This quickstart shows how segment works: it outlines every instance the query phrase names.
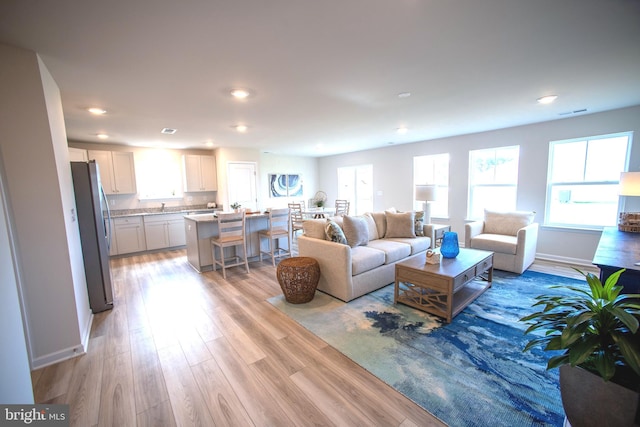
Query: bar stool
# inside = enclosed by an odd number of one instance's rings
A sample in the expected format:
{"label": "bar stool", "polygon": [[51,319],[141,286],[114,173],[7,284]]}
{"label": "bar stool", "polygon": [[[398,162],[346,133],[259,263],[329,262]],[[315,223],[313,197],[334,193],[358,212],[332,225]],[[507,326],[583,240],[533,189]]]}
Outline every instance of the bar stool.
{"label": "bar stool", "polygon": [[[290,212],[289,208],[283,208],[279,209],[273,209],[269,211],[268,224],[268,228],[258,232],[261,249],[263,237],[267,239],[269,248],[269,252],[260,250],[259,258],[261,262],[263,254],[271,257],[272,264],[275,268],[275,260],[278,258],[291,255],[291,245],[289,225],[290,223]],[[287,238],[287,250],[280,247],[279,242],[281,238]]]}
{"label": "bar stool", "polygon": [[[213,265],[213,271],[216,271],[216,265],[221,266],[223,276],[226,280],[226,268],[236,266],[240,266],[244,264],[247,273],[249,273],[249,269],[247,257],[245,211],[235,213],[217,213],[218,236],[211,238]],[[236,247],[234,257],[225,258],[224,249],[228,247]],[[243,251],[243,258],[237,254],[237,247],[242,247]],[[216,248],[219,248],[220,254],[219,261],[216,256]],[[229,265],[226,260],[232,260]]]}

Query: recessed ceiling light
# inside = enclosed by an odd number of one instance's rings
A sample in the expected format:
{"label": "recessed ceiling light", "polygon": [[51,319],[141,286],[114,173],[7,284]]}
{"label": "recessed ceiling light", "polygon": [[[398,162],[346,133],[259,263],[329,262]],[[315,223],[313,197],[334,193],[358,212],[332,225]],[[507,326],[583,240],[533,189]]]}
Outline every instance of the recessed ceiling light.
{"label": "recessed ceiling light", "polygon": [[243,133],[247,131],[248,130],[248,126],[243,124],[240,124],[233,126],[237,131]]}
{"label": "recessed ceiling light", "polygon": [[237,89],[232,89],[230,92],[231,96],[238,99],[243,99],[247,98],[251,95],[251,91],[247,89],[241,88],[235,88]]}
{"label": "recessed ceiling light", "polygon": [[558,97],[557,95],[548,95],[537,99],[537,102],[541,104],[549,104],[554,102]]}
{"label": "recessed ceiling light", "polygon": [[107,110],[97,107],[90,107],[92,108],[88,108],[87,111],[95,115],[103,115],[107,113]]}
{"label": "recessed ceiling light", "polygon": [[165,134],[172,135],[176,133],[177,129],[169,128],[163,128],[161,131],[162,134]]}
{"label": "recessed ceiling light", "polygon": [[95,135],[100,139],[108,139],[109,137],[109,135],[104,133],[99,133]]}
{"label": "recessed ceiling light", "polygon": [[400,98],[407,98],[411,96],[411,93],[409,92],[401,92],[403,93],[399,93],[398,96]]}
{"label": "recessed ceiling light", "polygon": [[211,141],[209,141],[204,144],[208,147],[213,147],[214,145],[215,144]]}
{"label": "recessed ceiling light", "polygon": [[396,129],[396,132],[399,134],[406,134],[408,132],[408,128],[406,127],[400,127]]}

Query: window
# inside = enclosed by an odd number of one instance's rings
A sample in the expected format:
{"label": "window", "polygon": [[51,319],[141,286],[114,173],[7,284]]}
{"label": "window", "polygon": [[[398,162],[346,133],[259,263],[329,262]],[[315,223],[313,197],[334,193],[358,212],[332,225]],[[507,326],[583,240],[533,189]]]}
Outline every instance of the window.
{"label": "window", "polygon": [[[436,185],[437,189],[436,201],[431,202],[431,216],[439,218],[448,218],[449,174],[449,153],[442,154],[419,156],[414,157],[414,186],[421,184]],[[423,201],[415,201],[414,210],[423,210]]]}
{"label": "window", "polygon": [[148,199],[179,198],[183,196],[182,181],[181,158],[180,153],[168,150],[156,149],[152,150],[141,150],[135,153],[135,160],[136,176],[139,196],[141,200]]}
{"label": "window", "polygon": [[618,188],[620,173],[626,171],[631,144],[631,133],[619,134],[550,142],[545,219],[545,225],[598,228],[615,225],[617,220],[618,202]]}
{"label": "window", "polygon": [[345,199],[351,202],[349,211],[351,215],[359,215],[369,211],[373,211],[373,174],[372,165],[359,165],[361,166],[345,167],[338,168],[338,199]]}
{"label": "window", "polygon": [[514,210],[516,206],[519,159],[519,146],[512,146],[470,151],[469,166],[468,219],[481,219],[484,215],[484,209],[501,210]]}

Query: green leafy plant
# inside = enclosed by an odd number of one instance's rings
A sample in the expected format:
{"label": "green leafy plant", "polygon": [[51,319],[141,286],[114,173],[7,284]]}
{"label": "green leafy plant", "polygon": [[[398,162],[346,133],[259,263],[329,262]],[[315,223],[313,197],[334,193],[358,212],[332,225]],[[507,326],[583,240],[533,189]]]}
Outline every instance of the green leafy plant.
{"label": "green leafy plant", "polygon": [[638,332],[640,317],[640,294],[621,294],[622,286],[617,285],[618,280],[624,269],[619,270],[609,276],[603,285],[599,278],[591,273],[586,274],[576,268],[585,278],[590,288],[558,285],[550,288],[564,288],[571,292],[567,295],[539,295],[532,307],[541,307],[541,310],[520,319],[530,325],[525,333],[541,330],[545,331],[544,335],[528,342],[523,351],[527,351],[537,346],[542,347],[545,351],[564,350],[562,354],[551,357],[548,362],[547,369],[555,368],[565,364],[581,367],[600,376],[606,381],[632,376],[636,385],[640,379],[640,336]]}
{"label": "green leafy plant", "polygon": [[324,201],[322,200],[316,200],[316,202],[315,203],[318,208],[322,208],[324,205]]}
{"label": "green leafy plant", "polygon": [[230,207],[233,209],[239,209],[241,206],[242,205],[236,202],[235,202],[230,205]]}

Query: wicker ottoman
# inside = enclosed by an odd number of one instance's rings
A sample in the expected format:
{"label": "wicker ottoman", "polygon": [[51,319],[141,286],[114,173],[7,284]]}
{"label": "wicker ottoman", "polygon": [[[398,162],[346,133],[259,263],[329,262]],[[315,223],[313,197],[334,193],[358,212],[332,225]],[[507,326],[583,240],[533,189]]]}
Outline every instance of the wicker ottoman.
{"label": "wicker ottoman", "polygon": [[306,257],[292,257],[281,260],[277,267],[277,278],[284,295],[287,302],[295,304],[305,303],[311,301],[314,297],[320,276],[320,270],[318,262],[314,258]]}

